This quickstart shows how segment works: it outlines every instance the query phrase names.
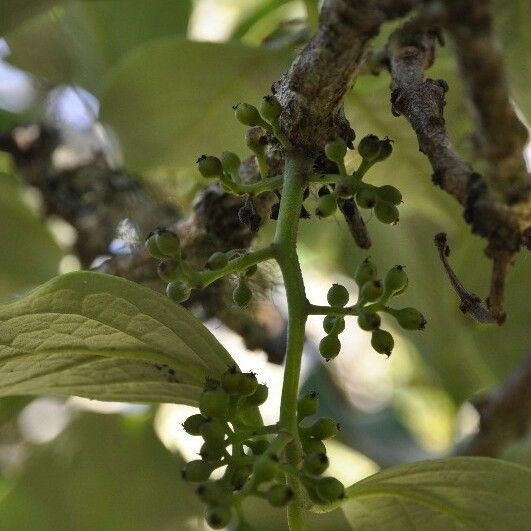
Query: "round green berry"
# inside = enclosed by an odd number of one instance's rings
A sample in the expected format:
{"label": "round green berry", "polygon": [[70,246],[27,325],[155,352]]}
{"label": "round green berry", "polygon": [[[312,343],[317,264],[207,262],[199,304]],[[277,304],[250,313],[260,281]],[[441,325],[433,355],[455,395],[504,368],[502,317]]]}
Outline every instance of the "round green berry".
{"label": "round green berry", "polygon": [[242,373],[240,381],[239,395],[247,397],[253,395],[256,391],[259,385],[257,381],[256,375],[252,372]]}
{"label": "round green berry", "polygon": [[399,220],[399,212],[397,207],[393,203],[381,200],[377,200],[374,210],[376,216],[379,221],[386,224],[396,224]]}
{"label": "round green berry", "polygon": [[231,478],[231,484],[235,490],[240,490],[245,484],[248,480],[252,471],[252,467],[247,465],[236,468],[233,472]]}
{"label": "round green berry", "polygon": [[307,427],[301,428],[302,433],[308,436],[314,437],[317,439],[322,440],[330,438],[335,436],[339,433],[340,429],[339,424],[330,418],[319,418],[314,423]]}
{"label": "round green berry", "polygon": [[266,120],[271,123],[276,123],[281,115],[282,108],[278,99],[274,96],[269,95],[263,97],[260,106],[260,113],[262,117]]}
{"label": "round green berry", "polygon": [[386,138],[384,140],[380,141],[380,151],[376,159],[379,162],[384,160],[388,158],[391,154],[393,150],[392,146],[392,142],[390,139]]}
{"label": "round green berry", "polygon": [[169,230],[165,229],[158,229],[155,234],[157,245],[160,251],[164,255],[169,258],[176,258],[180,256],[181,249],[179,237],[173,232]]}
{"label": "round green berry", "polygon": [[222,252],[215,252],[208,258],[207,263],[207,267],[212,270],[222,269],[227,266],[228,262],[228,258],[226,253]]}
{"label": "round green berry", "polygon": [[215,505],[224,502],[227,496],[227,494],[223,486],[217,481],[209,481],[198,486],[195,491],[200,500],[205,503]]}
{"label": "round green berry", "polygon": [[304,457],[303,466],[304,471],[310,474],[315,475],[320,475],[325,472],[329,465],[329,460],[325,453],[309,453]]}
{"label": "round green berry", "polygon": [[239,176],[239,170],[241,163],[241,161],[237,154],[229,151],[224,151],[221,155],[221,163],[224,170],[228,173],[233,176]]}
{"label": "round green berry", "polygon": [[318,439],[314,437],[303,437],[301,440],[302,447],[305,454],[317,453],[321,453],[326,454],[326,447],[322,440]]}
{"label": "round green berry", "polygon": [[363,184],[356,194],[356,203],[360,208],[369,209],[373,208],[376,204],[377,199],[376,190],[374,186],[363,183]]}
{"label": "round green berry", "polygon": [[266,497],[270,504],[275,507],[281,507],[287,505],[293,498],[294,494],[290,487],[286,485],[277,484],[272,486],[267,492]]}
{"label": "round green berry", "polygon": [[250,126],[256,126],[262,124],[262,120],[258,111],[256,107],[247,103],[241,103],[236,106],[235,111],[235,115],[238,121],[245,125]]}
{"label": "round green berry", "polygon": [[195,460],[187,463],[186,464],[181,471],[182,478],[190,482],[202,482],[207,480],[212,472],[212,466],[204,461],[200,460]]}
{"label": "round green berry", "polygon": [[268,387],[264,384],[258,384],[256,389],[253,394],[246,397],[244,404],[246,407],[253,406],[259,406],[266,402],[268,395]]}
{"label": "round green berry", "polygon": [[381,297],[383,293],[383,288],[381,282],[378,280],[373,280],[365,283],[361,288],[359,298],[363,303],[375,301]]}
{"label": "round green berry", "polygon": [[298,420],[300,421],[305,418],[313,415],[317,412],[319,404],[318,394],[316,392],[312,392],[300,398],[297,403],[297,412]]}
{"label": "round green berry", "polygon": [[248,285],[244,282],[241,279],[239,283],[233,292],[233,300],[235,304],[242,308],[247,306],[250,302],[252,298],[252,292]]}
{"label": "round green berry", "polygon": [[372,346],[376,352],[390,356],[392,351],[394,347],[394,340],[391,334],[388,332],[379,328],[372,331],[371,342]]}
{"label": "round green berry", "polygon": [[374,330],[380,326],[381,322],[381,318],[377,313],[369,311],[362,311],[358,317],[358,325],[361,329],[366,331],[370,331]]}
{"label": "round green berry", "polygon": [[331,216],[336,212],[337,208],[337,203],[336,198],[334,194],[329,194],[318,197],[316,211],[316,215],[322,218]]}
{"label": "round green berry", "polygon": [[345,141],[342,138],[338,137],[332,141],[328,142],[325,146],[325,156],[330,160],[334,162],[338,163],[342,162],[347,152],[347,146]]}
{"label": "round green berry", "polygon": [[189,298],[191,293],[191,289],[189,285],[185,282],[181,280],[178,280],[171,282],[167,285],[166,292],[167,296],[175,302],[180,303],[185,302]]}
{"label": "round green berry", "polygon": [[217,463],[221,460],[224,455],[225,451],[225,447],[223,442],[215,441],[210,441],[203,443],[200,449],[199,454],[203,460],[209,463]]}
{"label": "round green berry", "polygon": [[207,506],[205,510],[205,519],[207,523],[211,528],[216,529],[222,529],[228,526],[232,518],[231,510],[229,506],[221,505],[213,505],[211,506]]}
{"label": "round green berry", "polygon": [[270,481],[274,479],[278,473],[279,469],[278,458],[274,456],[265,455],[258,459],[254,466],[253,472],[255,481],[259,483]]}
{"label": "round green berry", "polygon": [[361,139],[358,146],[358,151],[362,158],[366,160],[371,161],[375,160],[379,156],[381,148],[381,143],[379,139],[376,135],[370,134]]}
{"label": "round green berry", "polygon": [[324,331],[328,334],[339,334],[343,332],[345,328],[345,321],[344,317],[340,316],[332,315],[327,315],[323,320],[323,327]]}
{"label": "round green berry", "polygon": [[204,178],[220,178],[223,174],[223,167],[221,161],[216,157],[212,156],[202,155],[197,161],[199,171]]}
{"label": "round green berry", "polygon": [[322,357],[328,361],[337,357],[340,352],[341,348],[341,343],[337,335],[330,334],[326,336],[320,341],[319,346],[319,351]]}
{"label": "round green berry", "polygon": [[182,425],[184,430],[190,435],[197,436],[201,434],[201,427],[207,420],[207,418],[200,414],[194,414],[186,419]]}
{"label": "round green berry", "polygon": [[326,477],[318,480],[315,486],[318,496],[326,502],[330,503],[341,499],[345,497],[345,490],[344,486],[338,479],[331,477]]}
{"label": "round green berry", "polygon": [[145,247],[148,254],[154,258],[161,259],[165,259],[168,257],[158,248],[156,233],[152,231],[147,237],[145,243]]}
{"label": "round green berry", "polygon": [[213,419],[209,419],[203,423],[200,428],[200,432],[205,441],[210,442],[221,443],[224,441],[226,433],[224,424],[219,420]]}
{"label": "round green berry", "polygon": [[396,187],[389,185],[385,185],[377,188],[377,194],[379,198],[385,201],[389,202],[393,204],[398,205],[402,202],[402,195],[400,191]]}
{"label": "round green berry", "polygon": [[401,327],[408,330],[423,330],[425,327],[427,322],[421,312],[414,308],[410,307],[407,307],[402,309],[393,311],[393,314],[396,319]]}
{"label": "round green berry", "polygon": [[384,296],[388,298],[399,294],[403,292],[407,288],[408,282],[408,278],[403,266],[397,265],[389,270],[384,280]]}
{"label": "round green berry", "polygon": [[349,298],[349,294],[347,289],[343,285],[337,284],[333,284],[329,290],[327,294],[327,300],[330,305],[336,307],[344,307],[348,302]]}
{"label": "round green berry", "polygon": [[354,274],[354,278],[356,282],[359,287],[363,286],[365,283],[376,279],[377,275],[377,271],[376,267],[370,259],[371,258],[367,258],[359,265]]}
{"label": "round green berry", "polygon": [[224,419],[228,412],[230,401],[230,397],[224,389],[217,387],[219,388],[204,390],[199,399],[199,408],[201,413],[206,417]]}

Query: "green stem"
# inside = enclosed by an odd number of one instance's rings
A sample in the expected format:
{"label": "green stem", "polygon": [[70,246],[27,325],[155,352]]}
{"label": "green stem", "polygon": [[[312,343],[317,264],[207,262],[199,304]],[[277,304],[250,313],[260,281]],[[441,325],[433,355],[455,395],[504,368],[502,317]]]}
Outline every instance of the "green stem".
{"label": "green stem", "polygon": [[[286,456],[289,463],[296,466],[301,458],[301,447],[298,435],[297,417],[296,413],[297,409],[298,390],[302,356],[305,338],[305,326],[307,318],[307,302],[304,284],[296,247],[299,218],[305,188],[307,184],[312,162],[311,160],[288,152],[286,158],[282,194],[276,232],[273,243],[276,249],[276,258],[282,274],[287,295],[288,315],[288,323],[286,355],[279,424],[293,437],[293,441],[286,449]],[[301,486],[297,478],[290,476],[288,480],[296,495],[295,499],[288,507],[288,523],[291,531],[302,531],[306,530],[301,505]]]}

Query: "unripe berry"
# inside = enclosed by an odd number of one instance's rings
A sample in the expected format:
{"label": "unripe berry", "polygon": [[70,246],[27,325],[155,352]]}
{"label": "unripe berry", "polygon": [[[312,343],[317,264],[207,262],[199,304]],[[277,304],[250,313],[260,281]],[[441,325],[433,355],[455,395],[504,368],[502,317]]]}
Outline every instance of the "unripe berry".
{"label": "unripe berry", "polygon": [[246,283],[241,280],[238,285],[233,292],[233,299],[235,303],[240,307],[246,307],[250,302],[252,298],[252,292]]}
{"label": "unripe berry", "polygon": [[194,414],[185,420],[182,425],[184,430],[190,435],[197,436],[201,434],[201,427],[207,420],[207,418],[200,414]]}
{"label": "unripe berry", "polygon": [[267,499],[272,506],[277,507],[285,506],[287,504],[293,499],[293,492],[289,486],[285,485],[278,484],[272,486],[269,490],[266,495]]}
{"label": "unripe berry", "polygon": [[221,421],[214,419],[209,419],[201,425],[200,432],[202,436],[206,442],[223,443],[226,434],[224,425]]}
{"label": "unripe berry", "polygon": [[212,506],[207,506],[205,510],[205,519],[207,523],[211,528],[216,529],[222,529],[228,526],[232,518],[232,515],[230,507],[223,505],[214,505]]}
{"label": "unripe berry", "polygon": [[247,103],[241,103],[236,106],[235,111],[235,115],[238,121],[245,125],[250,126],[254,126],[261,125],[262,120],[258,111],[256,107]]}
{"label": "unripe berry", "polygon": [[377,194],[379,198],[385,201],[398,205],[402,202],[402,195],[400,191],[396,187],[389,185],[385,185],[377,188]]}
{"label": "unripe berry", "polygon": [[322,440],[330,438],[335,436],[339,433],[340,429],[339,424],[330,418],[320,418],[308,427],[301,428],[301,432],[308,436],[314,437],[317,439]]}
{"label": "unripe berry", "polygon": [[409,330],[423,330],[425,327],[427,322],[421,312],[414,308],[411,307],[407,307],[402,309],[394,311],[393,314],[402,328]]}
{"label": "unripe berry", "polygon": [[308,473],[314,475],[321,475],[328,468],[329,464],[329,460],[325,453],[310,453],[305,456],[303,463],[303,469]]}
{"label": "unripe berry", "polygon": [[394,347],[394,340],[391,334],[384,330],[378,328],[372,332],[371,343],[372,346],[378,353],[387,355],[389,357]]}
{"label": "unripe berry", "polygon": [[223,167],[221,161],[216,157],[212,156],[202,155],[197,161],[199,171],[204,178],[220,178],[223,174]]}
{"label": "unripe berry", "polygon": [[217,441],[208,441],[203,444],[200,449],[199,454],[203,460],[209,463],[216,463],[220,461],[224,455],[225,451],[224,443]]}
{"label": "unripe berry", "polygon": [[376,190],[374,186],[363,183],[363,185],[358,191],[356,195],[356,202],[360,208],[369,209],[373,208],[376,204],[377,199]]}
{"label": "unripe berry", "polygon": [[384,280],[384,289],[385,297],[389,297],[400,294],[407,288],[408,282],[408,277],[402,265],[398,265],[390,269],[387,274]]}
{"label": "unripe berry", "polygon": [[147,237],[145,243],[145,248],[149,255],[155,258],[160,259],[166,259],[167,257],[159,248],[157,243],[156,232],[151,232]]}
{"label": "unripe berry", "polygon": [[370,134],[363,138],[359,143],[358,147],[358,151],[361,157],[366,160],[371,161],[375,160],[379,156],[381,147],[381,143],[376,135]]}
{"label": "unripe berry", "polygon": [[316,437],[305,437],[300,440],[305,454],[317,453],[319,454],[321,453],[326,455],[326,447],[324,443],[319,439],[314,438]]}
{"label": "unripe berry", "polygon": [[337,203],[335,195],[331,194],[320,196],[317,202],[316,215],[322,218],[331,216],[336,212],[337,208]]}
{"label": "unripe berry", "polygon": [[323,319],[323,327],[324,331],[328,334],[332,334],[332,333],[337,335],[343,332],[345,328],[345,320],[342,316],[328,315]]}
{"label": "unripe berry", "polygon": [[346,155],[347,150],[347,146],[345,141],[342,138],[338,137],[332,141],[331,141],[326,144],[324,149],[326,157],[330,160],[337,163],[341,163]]}
{"label": "unripe berry", "polygon": [[215,481],[209,481],[198,486],[195,491],[200,500],[205,503],[214,505],[218,504],[222,502],[226,499],[226,492],[219,482]]}
{"label": "unripe berry", "polygon": [[319,346],[319,351],[322,357],[328,361],[337,357],[340,352],[341,348],[341,343],[337,335],[330,334],[326,336],[320,341]]}
{"label": "unripe berry", "polygon": [[206,417],[223,419],[225,418],[229,408],[230,398],[224,389],[219,387],[217,388],[203,391],[199,399],[199,408],[201,413]]}
{"label": "unripe berry", "polygon": [[167,296],[175,302],[180,303],[185,302],[189,298],[191,293],[191,289],[189,285],[185,282],[180,280],[175,281],[171,282],[167,285],[166,292]]}
{"label": "unripe berry", "polygon": [[327,294],[327,300],[330,305],[336,307],[344,307],[348,302],[349,298],[349,294],[347,289],[343,285],[337,284],[333,284],[329,290]]}
{"label": "unripe berry", "polygon": [[235,490],[240,490],[245,484],[249,478],[252,471],[252,467],[246,465],[235,469],[231,477],[231,484]]}
{"label": "unripe berry", "polygon": [[238,394],[242,396],[246,396],[247,397],[253,395],[256,391],[259,385],[257,381],[256,376],[252,371],[247,373],[242,373],[241,376],[239,386],[239,390]]}
{"label": "unripe berry", "polygon": [[399,212],[396,206],[388,201],[378,200],[375,205],[374,210],[376,216],[379,221],[386,224],[393,224],[399,222]]}
{"label": "unripe berry", "polygon": [[393,150],[392,145],[392,141],[387,138],[383,139],[385,140],[380,141],[380,151],[376,159],[379,162],[384,160],[390,156]]}
{"label": "unripe berry", "polygon": [[166,229],[157,229],[155,232],[155,236],[158,248],[162,254],[169,258],[176,258],[180,256],[181,249],[179,237],[173,232]]}
{"label": "unripe berry", "polygon": [[361,288],[359,298],[363,303],[375,301],[381,297],[383,293],[383,288],[381,282],[378,280],[373,280],[365,283]]}
{"label": "unripe berry", "polygon": [[318,480],[315,486],[318,495],[326,502],[330,503],[341,499],[345,497],[345,491],[344,486],[338,479],[331,477],[326,477]]}
{"label": "unripe berry", "polygon": [[279,470],[278,459],[276,456],[264,456],[257,461],[254,466],[254,478],[257,483],[267,482],[273,480],[276,476]]}
{"label": "unripe berry", "polygon": [[212,466],[209,464],[201,460],[195,460],[187,463],[186,464],[181,471],[182,478],[190,482],[202,482],[207,480],[212,472]]}
{"label": "unripe berry", "polygon": [[263,384],[258,384],[258,385],[254,393],[247,397],[246,398],[244,404],[245,407],[255,406],[259,406],[266,402],[268,395],[268,387]]}
{"label": "unripe berry", "polygon": [[359,287],[363,286],[365,283],[376,279],[377,275],[377,271],[376,267],[370,258],[366,258],[358,267],[354,275],[354,279]]}
{"label": "unripe berry", "polygon": [[263,97],[260,106],[260,113],[262,117],[266,120],[271,123],[276,123],[278,120],[282,110],[282,108],[278,100],[275,96],[268,95]]}
{"label": "unripe berry", "polygon": [[231,395],[240,395],[240,385],[242,376],[241,373],[235,365],[227,370],[221,377],[221,384],[224,390]]}
{"label": "unripe berry", "polygon": [[208,258],[207,263],[207,267],[212,270],[223,269],[228,263],[228,258],[226,253],[220,252],[215,252]]}
{"label": "unripe berry", "polygon": [[231,175],[238,176],[241,163],[240,158],[235,153],[228,151],[224,151],[221,155],[221,163],[224,170]]}
{"label": "unripe berry", "polygon": [[311,392],[303,397],[299,398],[297,405],[297,414],[299,422],[303,419],[310,416],[314,415],[318,409],[319,401],[317,393]]}
{"label": "unripe berry", "polygon": [[361,329],[366,331],[370,331],[374,330],[380,326],[381,322],[381,318],[377,313],[373,312],[366,311],[362,311],[358,317],[358,325]]}

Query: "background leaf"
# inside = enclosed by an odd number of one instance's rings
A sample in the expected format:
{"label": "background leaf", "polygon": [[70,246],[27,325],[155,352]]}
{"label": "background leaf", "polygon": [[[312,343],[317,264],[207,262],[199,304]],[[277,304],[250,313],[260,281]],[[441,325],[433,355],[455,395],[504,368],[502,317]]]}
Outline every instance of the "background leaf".
{"label": "background leaf", "polygon": [[187,310],[149,289],[120,278],[89,272],[78,272],[59,277],[32,292],[26,298],[0,308],[0,396],[27,394],[77,395],[104,400],[177,402],[194,405],[207,375],[217,376],[233,363],[231,357],[206,328]]}
{"label": "background leaf", "polygon": [[528,498],[531,487],[531,469],[526,468],[499,460],[484,458],[452,458],[398,466],[376,474],[348,488],[348,501],[342,507],[352,527],[358,531],[409,531],[415,529],[429,529],[433,531],[463,530],[500,531],[527,531],[531,518],[531,505]]}

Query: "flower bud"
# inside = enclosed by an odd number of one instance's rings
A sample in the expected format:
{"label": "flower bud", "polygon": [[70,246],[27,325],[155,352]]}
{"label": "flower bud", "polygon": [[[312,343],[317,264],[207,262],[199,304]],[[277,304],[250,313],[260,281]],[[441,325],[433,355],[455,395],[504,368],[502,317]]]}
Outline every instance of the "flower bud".
{"label": "flower bud", "polygon": [[167,296],[175,302],[180,303],[185,302],[189,298],[191,293],[191,289],[189,285],[185,282],[180,280],[175,281],[171,282],[167,285],[166,292]]}
{"label": "flower bud", "polygon": [[386,224],[396,224],[399,220],[399,212],[396,206],[392,203],[382,200],[378,200],[375,205],[374,210],[376,216],[379,221]]}
{"label": "flower bud", "polygon": [[332,315],[327,315],[323,320],[323,327],[324,331],[328,334],[333,334],[337,335],[343,332],[345,328],[345,321],[344,317],[340,316]]}
{"label": "flower bud", "polygon": [[421,312],[414,308],[410,307],[407,307],[402,309],[394,311],[393,314],[402,328],[409,330],[424,330],[427,322]]}
{"label": "flower bud", "polygon": [[370,331],[374,330],[380,326],[381,322],[381,318],[377,313],[373,312],[366,311],[362,311],[358,317],[358,325],[361,329],[366,331]]}
{"label": "flower bud", "polygon": [[377,271],[376,267],[370,258],[366,258],[358,267],[354,275],[354,279],[359,287],[363,286],[365,283],[376,279],[377,275]]}
{"label": "flower bud", "polygon": [[183,424],[183,428],[189,435],[197,436],[201,434],[201,427],[207,420],[207,418],[200,414],[194,414],[186,419]]}
{"label": "flower bud", "polygon": [[384,297],[388,298],[399,294],[403,292],[407,288],[408,282],[408,277],[402,265],[398,265],[390,269],[387,274],[384,280]]}
{"label": "flower bud", "polygon": [[214,252],[208,259],[206,264],[209,269],[213,270],[222,269],[227,266],[228,262],[228,258],[226,253],[220,252]]}
{"label": "flower bud", "polygon": [[330,334],[326,336],[320,341],[319,346],[319,351],[322,357],[328,361],[337,357],[340,352],[341,348],[341,343],[337,335]]}
{"label": "flower bud", "polygon": [[245,125],[250,126],[257,126],[262,124],[262,120],[258,111],[256,107],[247,103],[239,103],[235,108],[235,115],[238,121]]}
{"label": "flower bud", "polygon": [[326,144],[324,149],[326,157],[330,160],[337,163],[342,163],[346,154],[347,150],[347,146],[345,141],[340,137],[338,137],[332,141],[331,141]]}
{"label": "flower bud", "polygon": [[271,123],[276,123],[281,115],[282,108],[278,100],[275,96],[269,95],[263,97],[260,106],[260,113],[262,117],[266,120]]}
{"label": "flower bud", "polygon": [[311,392],[303,397],[299,398],[297,405],[297,414],[299,422],[303,419],[310,416],[314,415],[318,409],[319,401],[318,396],[316,392]]}
{"label": "flower bud", "polygon": [[326,477],[318,480],[315,486],[318,496],[324,500],[325,502],[330,503],[341,499],[345,497],[345,490],[344,486],[338,479],[331,477]]}
{"label": "flower bud", "polygon": [[321,440],[327,439],[335,436],[339,433],[340,429],[339,424],[330,418],[321,418],[316,420],[313,424],[308,427],[301,428],[301,432],[306,435]]}
{"label": "flower bud", "polygon": [[344,307],[348,302],[349,298],[349,294],[347,289],[343,285],[337,284],[333,284],[329,290],[327,294],[327,298],[328,302],[331,306],[340,307]]}
{"label": "flower bud", "polygon": [[226,391],[220,387],[212,389],[208,389],[202,392],[199,399],[199,408],[201,413],[206,417],[224,419],[228,413],[230,398]]}
{"label": "flower bud", "polygon": [[336,212],[337,208],[337,203],[335,195],[331,194],[327,194],[320,197],[317,201],[316,215],[322,218],[331,216]]}
{"label": "flower bud", "polygon": [[221,161],[216,157],[212,156],[202,155],[197,161],[199,171],[204,178],[220,178],[223,174],[223,167]]}
{"label": "flower bud", "polygon": [[182,478],[187,481],[192,482],[202,482],[207,480],[212,472],[212,466],[209,464],[201,460],[194,460],[187,463],[186,464],[181,471]]}
{"label": "flower bud", "polygon": [[385,201],[389,202],[393,204],[398,205],[402,202],[402,195],[400,191],[396,187],[389,185],[385,185],[377,188],[377,194],[379,198]]}
{"label": "flower bud", "polygon": [[369,209],[373,208],[376,204],[377,198],[376,191],[376,187],[365,183],[362,184],[356,195],[356,203],[360,208]]}
{"label": "flower bud", "polygon": [[387,355],[389,357],[394,347],[394,340],[391,334],[384,330],[378,328],[372,331],[371,344],[374,349],[378,353]]}
{"label": "flower bud", "polygon": [[329,460],[325,453],[310,453],[305,456],[303,463],[303,469],[308,473],[314,475],[321,475],[328,468],[329,464]]}
{"label": "flower bud", "polygon": [[155,236],[158,248],[162,254],[169,258],[175,258],[179,257],[181,252],[180,243],[179,237],[173,232],[167,229],[157,229],[155,232]]}
{"label": "flower bud", "polygon": [[366,160],[371,161],[375,160],[379,156],[381,148],[381,143],[376,135],[370,134],[361,139],[358,146],[358,151],[361,157]]}

